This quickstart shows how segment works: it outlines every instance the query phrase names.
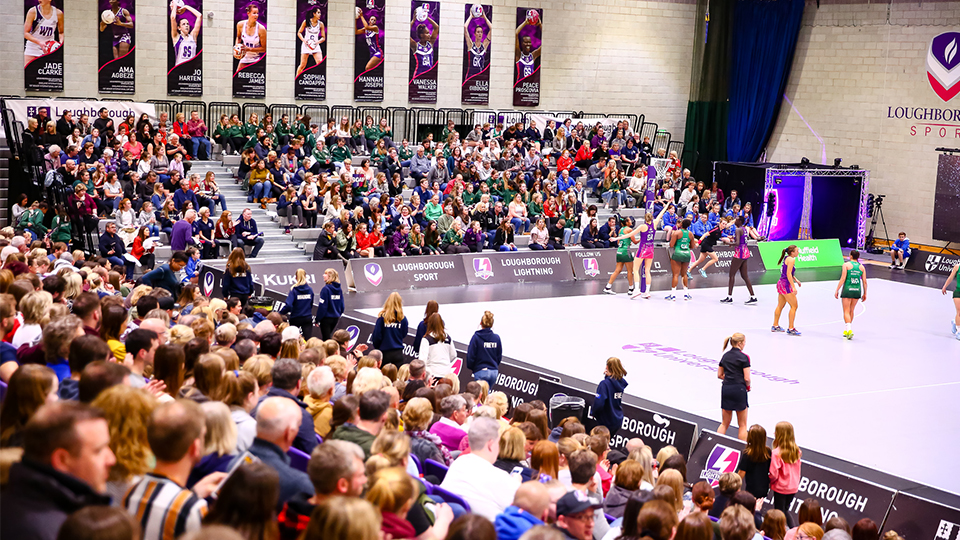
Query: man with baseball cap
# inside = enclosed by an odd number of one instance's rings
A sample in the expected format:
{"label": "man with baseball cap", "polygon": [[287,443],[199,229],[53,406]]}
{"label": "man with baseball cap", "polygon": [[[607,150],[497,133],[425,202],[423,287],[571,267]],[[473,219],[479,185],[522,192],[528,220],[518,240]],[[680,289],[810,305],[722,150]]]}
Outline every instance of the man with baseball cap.
{"label": "man with baseball cap", "polygon": [[567,493],[558,500],[556,505],[557,521],[554,526],[568,538],[579,540],[592,540],[594,525],[594,512],[603,505],[597,503],[578,490],[574,490]]}

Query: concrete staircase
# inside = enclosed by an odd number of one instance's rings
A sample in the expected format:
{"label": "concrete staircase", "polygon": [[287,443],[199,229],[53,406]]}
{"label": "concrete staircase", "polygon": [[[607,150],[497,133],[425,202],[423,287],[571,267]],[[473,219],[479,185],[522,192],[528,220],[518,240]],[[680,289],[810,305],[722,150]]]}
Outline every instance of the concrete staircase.
{"label": "concrete staircase", "polygon": [[[256,259],[247,258],[249,263],[254,264],[261,262],[295,262],[306,261],[310,259],[305,253],[304,248],[297,248],[302,243],[309,243],[308,253],[312,256],[313,244],[319,235],[319,229],[305,231],[315,231],[312,235],[313,242],[305,240],[303,233],[299,234],[296,242],[293,234],[284,234],[284,229],[275,222],[276,213],[261,209],[259,205],[247,202],[247,196],[233,177],[232,170],[236,165],[229,165],[216,161],[192,161],[191,174],[196,173],[202,176],[211,171],[215,172],[217,182],[234,220],[239,219],[244,208],[250,208],[259,231],[263,233],[264,243]],[[170,255],[170,247],[166,245],[156,250],[157,261],[165,261]],[[230,248],[222,246],[220,255],[224,258],[229,254]],[[216,221],[221,211],[218,204],[211,219]],[[231,163],[231,156],[226,156],[227,163]],[[247,247],[246,252],[250,253],[253,247]]]}

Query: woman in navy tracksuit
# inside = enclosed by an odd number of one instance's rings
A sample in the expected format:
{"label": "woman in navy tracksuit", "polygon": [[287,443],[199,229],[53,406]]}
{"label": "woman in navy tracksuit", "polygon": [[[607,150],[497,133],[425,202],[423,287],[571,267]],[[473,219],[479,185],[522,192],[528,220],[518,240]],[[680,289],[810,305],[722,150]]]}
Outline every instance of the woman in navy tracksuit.
{"label": "woman in navy tracksuit", "polygon": [[468,346],[466,361],[466,367],[472,371],[475,379],[486,381],[492,391],[498,377],[499,368],[502,358],[502,344],[499,336],[492,331],[494,320],[493,313],[485,311],[480,323],[481,329],[475,332]]}
{"label": "woman in navy tracksuit", "polygon": [[314,292],[311,287],[307,284],[306,272],[302,268],[297,270],[295,275],[296,279],[295,285],[288,294],[285,304],[280,310],[280,314],[289,314],[289,323],[293,326],[298,327],[304,340],[309,340],[312,336],[312,312],[314,296]]}
{"label": "woman in navy tracksuit", "polygon": [[331,339],[332,335],[337,324],[345,309],[343,296],[338,273],[335,269],[329,268],[324,271],[323,277],[325,284],[320,293],[319,305],[317,310],[315,322],[320,326],[322,339],[325,340]]}
{"label": "woman in navy tracksuit", "polygon": [[246,262],[243,248],[235,248],[231,253],[228,259],[222,282],[222,295],[225,299],[232,297],[237,298],[241,301],[241,305],[246,306],[248,300],[254,291],[252,274],[250,267]]}
{"label": "woman in navy tracksuit", "polygon": [[408,333],[408,322],[403,313],[401,296],[396,292],[392,292],[388,297],[377,319],[372,336],[372,343],[374,348],[380,350],[383,355],[383,362],[393,364],[399,367],[405,363],[403,353],[404,345],[403,341]]}
{"label": "woman in navy tracksuit", "polygon": [[607,360],[603,381],[599,383],[592,409],[593,414],[598,424],[603,425],[609,429],[611,436],[615,435],[620,428],[623,420],[622,401],[623,393],[628,384],[624,377],[628,374],[618,358],[612,357]]}

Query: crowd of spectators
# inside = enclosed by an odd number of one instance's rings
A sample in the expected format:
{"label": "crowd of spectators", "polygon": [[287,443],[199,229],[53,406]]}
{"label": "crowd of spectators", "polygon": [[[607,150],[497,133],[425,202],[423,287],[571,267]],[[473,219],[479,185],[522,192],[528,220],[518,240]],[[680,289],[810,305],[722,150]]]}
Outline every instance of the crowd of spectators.
{"label": "crowd of spectators", "polygon": [[[867,518],[850,527],[838,517],[824,523],[817,499],[804,499],[795,518],[790,509],[800,476],[800,453],[788,422],[778,424],[772,450],[760,425],[751,427],[739,472],[721,475],[716,492],[707,482],[688,483],[685,457],[669,446],[655,450],[638,439],[630,439],[623,449],[610,449],[618,425],[585,425],[572,416],[551,427],[546,406],[541,400],[511,406],[496,386],[500,341],[493,331],[493,313],[484,312],[465,364],[479,375],[465,384],[452,370],[439,306],[432,302],[418,330],[420,359],[396,361],[393,332],[408,332],[400,296],[393,292],[380,315],[371,348],[352,347],[350,333],[337,329],[326,339],[303,336],[301,327],[276,312],[246,308],[237,298],[207,299],[189,285],[175,301],[169,290],[142,285],[121,295],[83,289],[82,272],[98,278],[99,268],[68,269],[67,279],[55,274],[42,278],[16,258],[0,271],[0,374],[6,392],[0,410],[0,536],[44,540],[86,538],[162,540],[205,538],[341,540],[391,538],[496,540],[539,539],[759,540],[761,534],[773,540],[877,540],[878,526]],[[607,378],[627,375],[617,359],[606,364]],[[773,492],[774,508],[763,513],[756,502]]]}

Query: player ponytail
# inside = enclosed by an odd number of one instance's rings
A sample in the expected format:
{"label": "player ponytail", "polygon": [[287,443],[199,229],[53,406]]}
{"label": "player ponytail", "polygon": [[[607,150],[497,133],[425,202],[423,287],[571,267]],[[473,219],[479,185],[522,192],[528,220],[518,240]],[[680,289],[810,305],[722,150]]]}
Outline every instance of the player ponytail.
{"label": "player ponytail", "polygon": [[859,260],[860,252],[857,250],[851,250],[850,255],[851,260]]}
{"label": "player ponytail", "polygon": [[296,271],[295,275],[296,281],[296,286],[301,286],[307,284],[307,278],[306,273],[304,269],[301,268]]}
{"label": "player ponytail", "polygon": [[730,346],[736,347],[741,344],[745,341],[745,335],[741,333],[737,332],[724,339],[723,350],[725,350]]}
{"label": "player ponytail", "polygon": [[481,327],[487,329],[492,328],[494,321],[494,317],[493,313],[489,311],[485,311],[483,315],[480,323]]}
{"label": "player ponytail", "polygon": [[780,257],[777,264],[781,264],[789,254],[794,252],[798,247],[795,245],[790,245],[783,249]]}

